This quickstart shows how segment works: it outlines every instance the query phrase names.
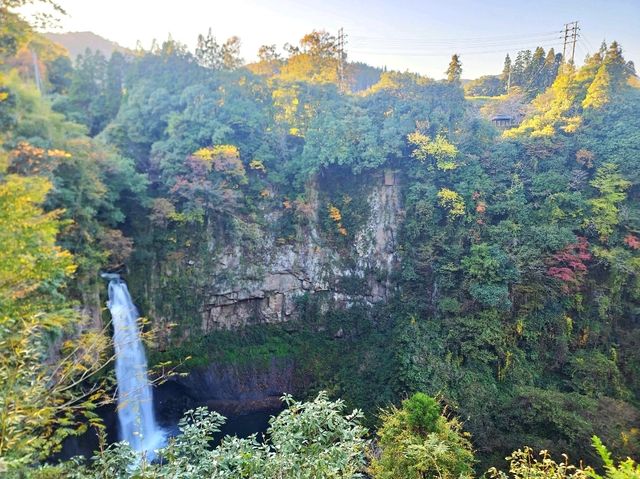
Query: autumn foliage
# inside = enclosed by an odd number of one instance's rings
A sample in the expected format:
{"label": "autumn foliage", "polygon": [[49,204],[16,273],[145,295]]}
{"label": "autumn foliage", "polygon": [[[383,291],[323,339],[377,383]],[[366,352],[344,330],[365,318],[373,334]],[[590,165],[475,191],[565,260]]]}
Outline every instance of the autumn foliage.
{"label": "autumn foliage", "polygon": [[548,263],[550,264],[547,273],[550,277],[557,279],[563,283],[562,288],[563,292],[568,293],[579,290],[583,279],[586,275],[588,270],[585,262],[589,261],[592,257],[589,251],[589,244],[585,237],[579,237],[577,242],[569,244],[561,251],[553,255]]}
{"label": "autumn foliage", "polygon": [[640,249],[640,239],[636,236],[632,234],[628,234],[624,239],[624,243],[630,248],[635,250]]}

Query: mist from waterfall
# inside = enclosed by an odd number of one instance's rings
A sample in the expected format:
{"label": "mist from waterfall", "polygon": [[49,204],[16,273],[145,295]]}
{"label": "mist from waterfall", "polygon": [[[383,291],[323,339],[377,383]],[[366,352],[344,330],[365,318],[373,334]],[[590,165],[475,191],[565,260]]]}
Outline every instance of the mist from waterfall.
{"label": "mist from waterfall", "polygon": [[126,284],[117,274],[104,274],[103,277],[110,280],[108,288],[109,301],[107,305],[111,313],[114,332],[115,362],[118,398],[118,415],[120,427],[120,440],[127,441],[134,450],[141,453],[145,452],[148,459],[153,459],[155,449],[162,447],[166,435],[158,426],[155,419],[153,407],[153,394],[147,373],[147,362],[137,323],[139,317],[137,309],[133,303]]}

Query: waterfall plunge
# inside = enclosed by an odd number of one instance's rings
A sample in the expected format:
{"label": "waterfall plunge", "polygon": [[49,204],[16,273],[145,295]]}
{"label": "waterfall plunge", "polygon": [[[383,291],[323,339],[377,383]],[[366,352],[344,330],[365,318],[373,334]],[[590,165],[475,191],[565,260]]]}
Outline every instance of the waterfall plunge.
{"label": "waterfall plunge", "polygon": [[109,300],[107,304],[112,316],[114,332],[115,362],[118,391],[118,412],[121,440],[128,442],[134,450],[141,453],[145,452],[148,459],[153,459],[155,449],[162,447],[165,439],[164,433],[158,426],[154,418],[152,389],[147,376],[147,363],[137,324],[138,312],[132,300],[125,282],[116,274],[103,274],[103,277],[110,280],[108,290]]}

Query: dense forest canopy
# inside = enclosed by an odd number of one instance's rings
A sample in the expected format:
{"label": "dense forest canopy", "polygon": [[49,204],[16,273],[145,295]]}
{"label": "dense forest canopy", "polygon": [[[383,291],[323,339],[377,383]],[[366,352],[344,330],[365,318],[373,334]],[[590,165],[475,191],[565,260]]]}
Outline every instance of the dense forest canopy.
{"label": "dense forest canopy", "polygon": [[[100,271],[129,271],[155,339],[148,344],[155,367],[179,364],[181,374],[213,362],[265,362],[275,356],[293,359],[307,377],[306,403],[286,398],[287,408],[271,422],[268,441],[231,438],[212,449],[208,442],[223,420],[202,408],[189,412],[180,425],[183,434],[167,445],[165,463],[148,464],[147,477],[355,477],[362,472],[376,478],[473,477],[496,465],[489,477],[508,477],[502,459],[509,454],[512,477],[599,477],[590,465],[612,478],[640,477],[631,457],[640,458],[640,81],[618,42],[605,43],[579,67],[542,46],[506,57],[503,72],[462,84],[464,57],[453,55],[444,81],[347,62],[335,36],[318,29],[279,52],[274,44],[260,47],[258,62],[247,64],[239,57],[240,38],[219,41],[212,31],[199,35],[194,53],[170,38],[143,51],[103,53],[89,50],[75,58],[37,32],[14,11],[25,1],[0,1],[0,435],[0,472],[42,477],[127,477],[136,458],[124,445],[109,446],[93,463],[67,463],[38,470],[69,436],[102,427],[96,408],[112,400],[110,325],[102,318]],[[370,213],[366,197],[377,175],[392,176],[399,186],[398,266],[383,275],[392,293],[382,302],[355,301],[347,307],[328,307],[311,294],[302,295],[290,325],[253,323],[230,330],[201,329],[205,286],[226,273],[210,263],[214,244],[236,244],[247,258],[258,255],[265,230],[284,248],[313,236],[356,265],[358,236]],[[507,129],[496,127],[489,118],[504,111],[519,120]],[[363,286],[356,278],[343,289],[356,296]],[[566,452],[579,468],[550,460]],[[148,297],[155,287],[163,301]]]}

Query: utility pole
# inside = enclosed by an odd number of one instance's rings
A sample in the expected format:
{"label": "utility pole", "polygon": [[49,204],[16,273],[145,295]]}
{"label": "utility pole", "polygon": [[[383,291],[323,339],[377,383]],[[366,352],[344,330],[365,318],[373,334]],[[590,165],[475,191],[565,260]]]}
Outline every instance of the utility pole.
{"label": "utility pole", "polygon": [[564,32],[563,55],[563,62],[566,62],[567,47],[570,42],[572,43],[571,58],[570,63],[573,64],[575,55],[575,48],[579,29],[578,25],[578,21],[574,21],[564,25]]}
{"label": "utility pole", "polygon": [[39,92],[42,93],[42,82],[40,72],[37,55],[35,51],[36,50],[32,50],[31,49],[34,72],[34,79]]}
{"label": "utility pole", "polygon": [[510,92],[511,76],[511,72],[512,68],[510,67],[509,69],[507,83],[507,94],[511,93]]}
{"label": "utility pole", "polygon": [[572,47],[571,60],[571,64],[574,64],[574,58],[577,39],[578,30],[579,30],[578,24],[578,20],[573,23],[573,36],[572,40],[573,42]]}
{"label": "utility pole", "polygon": [[338,32],[337,42],[338,52],[339,57],[338,60],[338,85],[341,92],[346,92],[345,63],[346,58],[345,45],[346,44],[344,30],[343,28],[340,28]]}

